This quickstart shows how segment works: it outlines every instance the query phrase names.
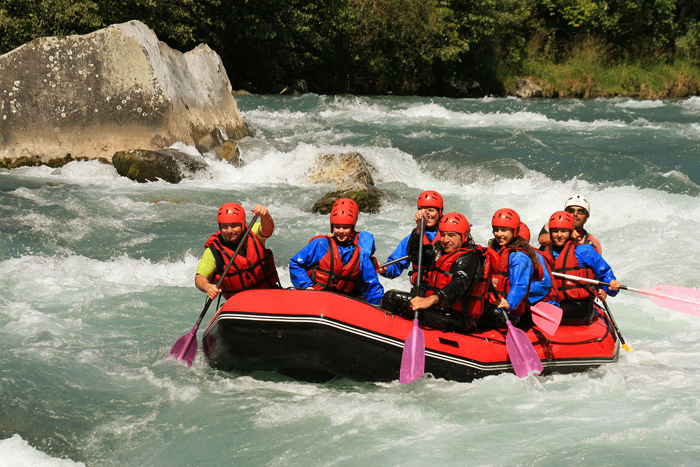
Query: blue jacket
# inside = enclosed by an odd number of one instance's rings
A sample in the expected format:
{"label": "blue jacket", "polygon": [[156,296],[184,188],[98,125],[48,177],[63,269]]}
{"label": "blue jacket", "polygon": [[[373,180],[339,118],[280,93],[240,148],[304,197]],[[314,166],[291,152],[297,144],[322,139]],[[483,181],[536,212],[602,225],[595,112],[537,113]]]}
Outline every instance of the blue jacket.
{"label": "blue jacket", "polygon": [[369,257],[373,257],[376,251],[376,248],[374,236],[370,232],[364,231],[357,232],[358,240],[358,244],[361,249],[361,254],[365,255]]}
{"label": "blue jacket", "polygon": [[[588,267],[593,270],[598,281],[610,283],[609,282],[616,279],[611,267],[594,248],[591,244],[583,244],[577,246],[574,251],[574,255],[578,262],[579,267]],[[620,290],[612,291],[608,290],[607,286],[600,286],[609,296],[613,297],[617,295]],[[552,255],[556,260],[560,253],[552,248]]]}
{"label": "blue jacket", "polygon": [[511,310],[515,310],[520,304],[525,297],[528,291],[528,286],[533,273],[533,267],[531,258],[526,253],[519,251],[515,251],[509,255],[509,263],[508,261],[510,286],[506,299],[509,305]]}
{"label": "blue jacket", "polygon": [[[314,286],[312,281],[305,271],[316,265],[328,252],[328,242],[326,238],[315,238],[290,259],[289,268],[291,281],[296,288],[303,289]],[[356,288],[363,293],[369,303],[379,305],[384,293],[383,287],[379,281],[376,271],[368,256],[361,251],[360,258],[360,274],[356,283]],[[346,247],[340,246],[338,247],[342,262],[346,264],[351,258],[356,246],[352,244]]]}
{"label": "blue jacket", "polygon": [[[400,276],[402,272],[410,267],[411,263],[410,259],[406,259],[397,263],[387,266],[387,270],[384,276],[391,279]],[[400,242],[391,255],[387,259],[386,263],[408,255],[408,244],[411,234],[409,234]],[[425,233],[429,240],[433,241],[438,232],[437,230],[431,231],[426,230]]]}
{"label": "blue jacket", "polygon": [[[538,260],[543,270],[543,279],[540,281],[533,281],[530,286],[530,291],[528,295],[528,300],[531,305],[540,301],[548,295],[551,290],[552,284],[552,279],[547,268],[546,260],[538,251],[537,254]],[[559,306],[559,303],[554,300],[549,300],[548,303]]]}

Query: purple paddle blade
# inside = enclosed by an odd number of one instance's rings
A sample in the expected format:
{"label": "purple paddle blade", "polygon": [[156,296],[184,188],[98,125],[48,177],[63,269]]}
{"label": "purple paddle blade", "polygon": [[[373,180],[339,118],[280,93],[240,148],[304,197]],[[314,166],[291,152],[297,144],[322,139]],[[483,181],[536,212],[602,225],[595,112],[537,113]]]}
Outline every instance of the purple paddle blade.
{"label": "purple paddle blade", "polygon": [[412,331],[406,339],[403,351],[400,372],[400,383],[407,384],[419,379],[424,374],[425,360],[425,344],[423,331],[418,327],[418,319],[414,319]]}
{"label": "purple paddle blade", "polygon": [[170,356],[185,362],[190,366],[191,366],[194,360],[198,346],[197,337],[196,339],[197,325],[187,334],[182,336],[174,345],[170,352]]}
{"label": "purple paddle blade", "polygon": [[554,334],[558,328],[562,318],[562,309],[549,303],[540,302],[531,307],[532,316],[534,324],[538,327],[545,333],[550,336]]}
{"label": "purple paddle blade", "polygon": [[542,372],[543,366],[541,361],[534,347],[525,333],[511,324],[509,320],[506,320],[508,328],[508,334],[506,338],[506,344],[509,356],[516,375],[521,378],[531,375],[536,376]]}

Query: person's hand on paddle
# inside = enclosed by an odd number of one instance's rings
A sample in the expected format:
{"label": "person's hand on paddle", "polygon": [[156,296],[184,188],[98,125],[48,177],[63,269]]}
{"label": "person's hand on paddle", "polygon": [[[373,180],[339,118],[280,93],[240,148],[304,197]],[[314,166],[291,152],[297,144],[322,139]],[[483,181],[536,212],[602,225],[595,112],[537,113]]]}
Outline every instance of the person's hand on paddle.
{"label": "person's hand on paddle", "polygon": [[195,278],[195,283],[196,287],[207,295],[210,300],[214,300],[218,295],[222,291],[216,285],[211,283],[208,278],[198,274]]}
{"label": "person's hand on paddle", "polygon": [[258,232],[261,236],[266,238],[271,236],[274,230],[274,222],[266,207],[262,205],[258,204],[252,210],[253,215],[259,218],[261,223],[260,230],[259,228]]}
{"label": "person's hand on paddle", "polygon": [[425,208],[423,209],[419,209],[414,216],[414,219],[417,225],[417,230],[415,231],[420,231],[420,226],[421,218],[426,218],[426,226],[431,227],[435,226],[439,220],[439,210],[432,208]]}
{"label": "person's hand on paddle", "polygon": [[414,219],[417,225],[418,230],[420,227],[420,220],[422,217],[426,217],[427,219],[427,215],[424,210],[418,210],[414,216]]}
{"label": "person's hand on paddle", "polygon": [[424,297],[416,296],[410,300],[412,310],[416,310],[429,308],[431,306],[435,305],[440,301],[436,295],[432,295],[428,297]]}
{"label": "person's hand on paddle", "polygon": [[212,300],[214,300],[218,295],[221,291],[221,289],[217,288],[215,284],[210,284],[206,289],[206,293],[208,297]]}
{"label": "person's hand on paddle", "polygon": [[509,310],[510,309],[510,305],[509,304],[505,298],[500,298],[500,301],[498,305],[498,308],[505,310]]}
{"label": "person's hand on paddle", "polygon": [[[620,281],[615,280],[611,280],[608,286],[609,290],[615,291],[620,289],[621,285]],[[598,298],[603,301],[605,301],[607,297],[607,293],[602,289],[598,289]]]}
{"label": "person's hand on paddle", "polygon": [[196,287],[207,295],[210,300],[214,300],[218,295],[222,291],[216,285],[211,283],[208,278],[198,274],[195,277],[195,283]]}
{"label": "person's hand on paddle", "polygon": [[258,204],[252,210],[253,215],[257,216],[261,218],[262,218],[268,215],[268,211],[266,207],[262,205]]}

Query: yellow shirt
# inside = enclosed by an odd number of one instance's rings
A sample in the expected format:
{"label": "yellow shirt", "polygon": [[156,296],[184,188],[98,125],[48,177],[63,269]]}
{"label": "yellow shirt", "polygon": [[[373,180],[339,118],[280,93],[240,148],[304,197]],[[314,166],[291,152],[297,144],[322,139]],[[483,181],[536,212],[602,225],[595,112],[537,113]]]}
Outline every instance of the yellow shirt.
{"label": "yellow shirt", "polygon": [[[216,271],[216,261],[210,248],[206,248],[204,253],[199,263],[196,273],[205,277],[211,279]],[[260,242],[264,248],[268,237],[263,237],[259,232],[261,225],[259,221],[252,226],[251,234],[254,234]]]}

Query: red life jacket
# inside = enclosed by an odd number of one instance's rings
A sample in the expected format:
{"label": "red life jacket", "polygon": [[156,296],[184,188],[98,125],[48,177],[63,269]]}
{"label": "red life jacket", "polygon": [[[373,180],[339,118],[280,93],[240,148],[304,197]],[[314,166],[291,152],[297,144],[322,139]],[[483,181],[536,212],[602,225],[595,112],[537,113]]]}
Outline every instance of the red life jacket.
{"label": "red life jacket", "polygon": [[[422,244],[423,246],[430,245],[434,245],[440,242],[440,232],[438,231],[435,237],[432,241],[428,238],[427,234],[424,234]],[[412,269],[409,273],[409,277],[412,285],[416,285],[418,268],[418,265],[414,263],[411,263]],[[421,276],[423,278],[427,277],[429,273],[429,265],[423,265]]]}
{"label": "red life jacket", "polygon": [[491,256],[491,264],[493,272],[491,281],[492,287],[489,300],[492,304],[498,306],[501,298],[506,298],[510,289],[511,283],[509,276],[509,258],[510,254],[518,251],[522,252],[530,258],[533,265],[533,274],[530,278],[528,285],[527,292],[524,298],[515,310],[509,310],[517,315],[521,316],[527,311],[528,307],[527,293],[533,280],[535,281],[542,280],[543,276],[543,270],[538,260],[532,261],[526,250],[522,248],[516,247],[503,246],[497,252],[492,244],[487,251]]}
{"label": "red life jacket", "polygon": [[[548,245],[543,254],[553,271],[555,272],[583,277],[591,279],[596,279],[595,272],[590,268],[586,266],[580,267],[578,261],[575,256],[575,249],[582,244],[568,241],[564,246],[558,257],[554,260],[553,251],[553,245]],[[592,285],[577,281],[572,281],[559,278],[553,277],[553,282],[555,282],[562,296],[562,301],[580,301],[589,299],[596,296],[596,288]]]}
{"label": "red life jacket", "polygon": [[455,261],[465,254],[476,254],[482,256],[484,263],[482,276],[480,276],[467,297],[460,301],[453,304],[451,308],[456,311],[462,313],[466,308],[468,315],[474,318],[478,318],[483,314],[484,308],[488,294],[488,286],[491,273],[490,263],[485,252],[485,248],[479,245],[474,245],[469,248],[459,248],[449,254],[445,254],[439,257],[428,273],[428,289],[425,296],[429,296],[441,289],[451,282],[453,276],[451,269]]}
{"label": "red life jacket", "polygon": [[[263,247],[257,236],[251,233],[247,236],[245,245],[241,247],[226,275],[221,285],[223,295],[227,299],[238,292],[250,289],[260,289],[276,287],[279,281],[272,251]],[[216,271],[213,278],[213,283],[218,283],[225,268],[235,251],[224,244],[221,234],[218,232],[210,236],[205,244],[205,248],[210,248],[216,261]]]}
{"label": "red life jacket", "polygon": [[311,239],[325,238],[328,242],[328,251],[318,264],[307,270],[307,274],[314,284],[313,287],[317,290],[334,290],[348,294],[353,291],[360,273],[360,267],[361,261],[360,248],[356,244],[357,240],[355,235],[354,243],[355,247],[351,256],[347,263],[343,264],[336,240],[332,237],[324,236],[318,236]]}

